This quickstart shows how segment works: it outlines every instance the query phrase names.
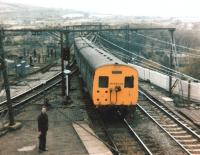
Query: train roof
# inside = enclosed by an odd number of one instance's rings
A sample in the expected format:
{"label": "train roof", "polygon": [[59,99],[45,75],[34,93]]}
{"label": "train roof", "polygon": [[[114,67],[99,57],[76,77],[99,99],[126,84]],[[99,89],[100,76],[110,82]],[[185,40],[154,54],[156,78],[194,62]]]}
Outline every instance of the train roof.
{"label": "train roof", "polygon": [[79,38],[75,38],[75,42],[76,46],[83,57],[84,57],[91,67],[95,69],[105,65],[116,64],[121,64],[125,65],[125,63],[116,57],[111,54],[106,52],[103,50],[99,48],[90,41],[88,39],[81,37],[77,37]]}

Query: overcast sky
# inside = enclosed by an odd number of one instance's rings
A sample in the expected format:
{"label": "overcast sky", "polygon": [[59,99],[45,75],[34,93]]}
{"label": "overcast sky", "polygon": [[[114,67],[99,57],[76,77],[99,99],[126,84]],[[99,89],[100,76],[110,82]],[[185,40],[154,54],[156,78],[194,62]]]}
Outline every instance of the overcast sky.
{"label": "overcast sky", "polygon": [[50,7],[62,8],[79,10],[86,11],[101,13],[110,14],[134,15],[137,16],[163,16],[167,17],[174,16],[179,16],[200,17],[200,0],[0,0],[0,1],[26,4],[39,6]]}

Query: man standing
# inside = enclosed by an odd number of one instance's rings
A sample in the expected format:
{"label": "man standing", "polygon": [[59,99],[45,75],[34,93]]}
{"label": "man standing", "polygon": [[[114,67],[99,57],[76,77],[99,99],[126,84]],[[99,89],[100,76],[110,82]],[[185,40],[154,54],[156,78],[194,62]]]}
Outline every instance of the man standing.
{"label": "man standing", "polygon": [[42,107],[42,109],[41,113],[38,117],[38,123],[39,139],[39,152],[46,151],[47,151],[46,144],[46,139],[48,128],[48,116],[46,112],[46,107]]}

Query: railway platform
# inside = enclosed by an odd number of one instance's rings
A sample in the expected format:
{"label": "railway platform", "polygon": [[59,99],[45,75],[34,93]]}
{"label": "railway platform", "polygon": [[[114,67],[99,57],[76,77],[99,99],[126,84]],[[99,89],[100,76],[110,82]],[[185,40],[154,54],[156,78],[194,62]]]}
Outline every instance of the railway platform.
{"label": "railway platform", "polygon": [[[63,104],[63,99],[61,96],[61,87],[59,84],[56,88],[45,94],[45,98],[48,98],[50,105],[47,109],[47,113],[49,118],[49,129],[47,135],[47,145],[48,151],[40,153],[38,151],[38,139],[37,118],[40,113],[44,98],[43,99],[43,94],[40,99],[32,101],[31,103],[27,105],[19,111],[15,118],[15,121],[21,122],[23,126],[21,129],[12,132],[8,132],[7,134],[0,136],[0,155],[36,155],[40,154],[49,155],[95,155],[112,154],[109,150],[103,143],[93,136],[86,131],[94,133],[89,126],[87,113],[85,109],[84,97],[80,88],[78,76],[74,76],[71,81],[71,89],[70,93],[71,103],[67,105]],[[83,124],[84,128],[83,129],[73,125],[73,124]],[[85,134],[86,138],[83,138]]]}
{"label": "railway platform", "polygon": [[[22,122],[23,126],[21,129],[13,132],[10,132],[0,138],[0,155],[35,155],[39,154],[38,149],[38,142],[37,119],[38,114],[39,116],[41,106],[39,104],[35,105],[32,105],[28,107],[21,113],[15,119]],[[65,117],[56,109],[48,109],[49,123],[49,129],[47,135],[47,143],[48,151],[40,153],[46,155],[71,155],[75,154],[78,155],[87,155],[88,153],[75,131],[69,121],[66,121]],[[69,113],[71,112],[67,109],[61,111],[64,113]]]}
{"label": "railway platform", "polygon": [[88,125],[89,124],[79,122],[79,124],[73,124],[73,126],[75,130],[79,136],[85,147],[90,155],[112,155],[112,152],[107,148],[103,142],[99,140],[94,132]]}
{"label": "railway platform", "polygon": [[[141,88],[145,90],[145,91],[153,96],[162,103],[169,109],[172,111],[176,111],[176,112],[180,113],[186,117],[195,124],[199,126],[200,128],[200,107],[196,106],[192,106],[190,103],[191,106],[185,107],[177,107],[173,100],[174,99],[169,98],[167,92],[163,90],[163,91],[154,87],[154,86],[149,83],[145,82],[140,82],[140,84]],[[187,102],[186,100],[185,102]]]}
{"label": "railway platform", "polygon": [[[12,97],[13,97],[23,93],[36,86],[42,83],[45,83],[45,81],[59,73],[61,70],[60,66],[56,67],[57,66],[53,67],[48,71],[44,73],[39,72],[28,76],[20,79],[14,83],[12,82],[10,85],[11,98]],[[6,96],[4,88],[1,92],[0,90],[0,102],[1,102],[6,99],[5,94]]]}

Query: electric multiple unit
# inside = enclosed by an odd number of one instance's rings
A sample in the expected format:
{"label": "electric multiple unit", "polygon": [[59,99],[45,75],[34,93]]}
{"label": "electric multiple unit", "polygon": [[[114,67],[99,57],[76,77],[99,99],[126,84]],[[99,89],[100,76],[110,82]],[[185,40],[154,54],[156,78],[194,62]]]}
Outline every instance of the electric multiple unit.
{"label": "electric multiple unit", "polygon": [[100,49],[91,42],[85,38],[79,37],[75,39],[75,54],[76,60],[84,82],[87,88],[95,106],[100,108],[101,107],[119,107],[136,106],[138,99],[138,73],[136,69],[126,64],[119,59],[101,49]]}

